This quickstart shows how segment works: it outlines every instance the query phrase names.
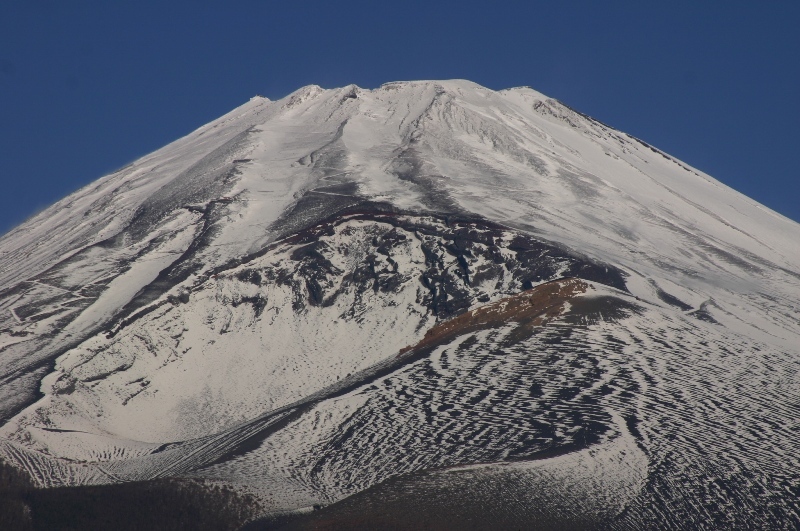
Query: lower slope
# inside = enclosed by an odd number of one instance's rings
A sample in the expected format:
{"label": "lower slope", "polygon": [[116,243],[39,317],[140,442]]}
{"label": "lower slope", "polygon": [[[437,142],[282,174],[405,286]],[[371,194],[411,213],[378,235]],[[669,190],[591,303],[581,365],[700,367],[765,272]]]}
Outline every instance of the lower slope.
{"label": "lower slope", "polygon": [[276,242],[258,253],[202,277],[191,277],[97,336],[64,353],[45,382],[45,396],[2,428],[1,459],[26,470],[39,487],[81,487],[116,493],[112,484],[190,479],[229,486],[244,496],[254,496],[267,519],[252,526],[349,527],[452,525],[481,528],[492,522],[629,529],[650,528],[789,527],[799,524],[798,485],[793,473],[800,465],[793,444],[797,421],[790,397],[797,366],[796,353],[729,329],[723,307],[707,301],[698,306],[665,291],[670,284],[658,277],[638,281],[630,294],[628,273],[531,236],[478,218],[411,214],[375,207],[345,211]]}

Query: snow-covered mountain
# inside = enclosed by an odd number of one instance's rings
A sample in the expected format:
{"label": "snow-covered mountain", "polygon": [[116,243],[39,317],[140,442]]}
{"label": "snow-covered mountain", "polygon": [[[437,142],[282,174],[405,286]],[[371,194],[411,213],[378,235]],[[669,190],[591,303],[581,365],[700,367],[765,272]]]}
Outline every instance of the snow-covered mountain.
{"label": "snow-covered mountain", "polygon": [[399,518],[408,527],[536,525],[640,528],[800,527],[800,398],[800,226],[693,168],[527,87],[493,91],[467,81],[388,83],[377,89],[305,87],[276,102],[257,97],[223,117],[62,200],[0,239],[0,459],[29,473],[41,487],[110,484],[160,478],[194,478],[257,495],[270,525],[310,526],[322,520],[342,527],[387,525]]}

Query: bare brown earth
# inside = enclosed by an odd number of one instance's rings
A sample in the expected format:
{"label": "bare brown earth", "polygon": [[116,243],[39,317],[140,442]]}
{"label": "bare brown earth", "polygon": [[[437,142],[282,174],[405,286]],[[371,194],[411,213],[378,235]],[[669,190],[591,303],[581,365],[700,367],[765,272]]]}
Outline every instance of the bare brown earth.
{"label": "bare brown earth", "polygon": [[500,327],[512,322],[523,324],[525,331],[530,331],[535,327],[542,325],[563,313],[565,302],[594,288],[584,281],[576,278],[569,278],[556,280],[542,284],[513,296],[485,305],[462,314],[454,318],[437,324],[430,329],[418,344],[401,349],[399,357],[411,351],[416,351],[449,342],[459,336],[481,330]]}

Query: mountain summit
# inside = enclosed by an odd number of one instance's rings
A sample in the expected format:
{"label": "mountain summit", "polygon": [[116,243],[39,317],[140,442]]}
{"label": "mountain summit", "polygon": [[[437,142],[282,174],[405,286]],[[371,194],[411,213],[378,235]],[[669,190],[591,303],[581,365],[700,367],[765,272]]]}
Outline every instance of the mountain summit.
{"label": "mountain summit", "polygon": [[258,517],[252,527],[406,528],[789,528],[800,525],[800,452],[797,448],[800,354],[800,226],[637,138],[632,138],[527,87],[494,91],[464,80],[387,83],[378,89],[305,87],[276,102],[259,96],[212,123],[76,192],[0,238],[0,459],[49,493],[126,488],[227,489],[251,501],[238,523]]}

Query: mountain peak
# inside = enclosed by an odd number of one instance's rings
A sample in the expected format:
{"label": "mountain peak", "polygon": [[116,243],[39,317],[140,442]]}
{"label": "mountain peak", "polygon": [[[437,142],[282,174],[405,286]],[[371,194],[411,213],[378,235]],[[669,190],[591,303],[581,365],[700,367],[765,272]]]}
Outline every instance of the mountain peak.
{"label": "mountain peak", "polygon": [[[27,471],[41,487],[203,478],[257,496],[262,516],[286,515],[312,505],[331,505],[317,515],[345,525],[355,507],[377,528],[385,525],[371,508],[376,496],[407,519],[413,492],[425,492],[419,518],[456,518],[466,506],[503,527],[573,523],[565,506],[598,527],[691,526],[703,521],[714,527],[779,526],[799,518],[792,473],[799,463],[787,386],[800,354],[797,318],[800,283],[798,226],[667,154],[526,87],[495,91],[465,80],[388,82],[375,89],[304,87],[274,102],[259,96],[192,133],[76,192],[0,239],[0,458]],[[495,496],[498,483],[510,500]]]}

